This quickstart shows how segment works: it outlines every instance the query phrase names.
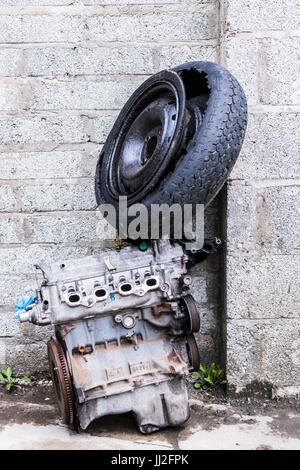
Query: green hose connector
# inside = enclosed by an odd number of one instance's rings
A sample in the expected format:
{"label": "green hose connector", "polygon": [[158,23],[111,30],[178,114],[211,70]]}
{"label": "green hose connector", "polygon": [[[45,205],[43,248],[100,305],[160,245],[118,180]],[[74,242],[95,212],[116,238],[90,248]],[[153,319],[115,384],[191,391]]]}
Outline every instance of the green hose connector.
{"label": "green hose connector", "polygon": [[146,251],[148,248],[148,244],[144,241],[142,241],[139,245],[139,249],[142,251]]}

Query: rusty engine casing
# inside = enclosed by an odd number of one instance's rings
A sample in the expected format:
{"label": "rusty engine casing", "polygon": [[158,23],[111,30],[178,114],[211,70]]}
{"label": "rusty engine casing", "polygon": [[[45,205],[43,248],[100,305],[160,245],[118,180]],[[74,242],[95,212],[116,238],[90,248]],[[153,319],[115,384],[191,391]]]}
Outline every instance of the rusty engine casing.
{"label": "rusty engine casing", "polygon": [[[77,428],[86,429],[91,422],[100,416],[133,412],[141,432],[148,433],[170,425],[179,425],[189,418],[188,398],[184,376],[198,366],[199,358],[193,332],[199,330],[199,316],[189,290],[191,279],[187,272],[187,258],[181,246],[166,240],[159,240],[151,243],[145,252],[134,246],[127,246],[118,251],[105,251],[101,255],[37,266],[43,272],[44,280],[38,292],[38,300],[24,313],[20,314],[20,322],[29,321],[38,325],[55,324],[55,335],[51,341],[56,344],[62,380],[52,377],[57,396],[63,417],[68,424],[76,424]],[[54,375],[57,367],[52,367]]]}

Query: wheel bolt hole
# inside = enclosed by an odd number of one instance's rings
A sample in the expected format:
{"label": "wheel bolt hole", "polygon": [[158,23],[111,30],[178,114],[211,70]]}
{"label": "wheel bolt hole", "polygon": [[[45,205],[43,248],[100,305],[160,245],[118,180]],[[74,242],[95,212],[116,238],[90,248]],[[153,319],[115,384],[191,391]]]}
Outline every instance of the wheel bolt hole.
{"label": "wheel bolt hole", "polygon": [[145,150],[145,159],[142,163],[144,164],[148,159],[150,159],[154,152],[156,148],[158,140],[156,136],[154,135],[150,137],[148,137],[145,139],[146,143]]}

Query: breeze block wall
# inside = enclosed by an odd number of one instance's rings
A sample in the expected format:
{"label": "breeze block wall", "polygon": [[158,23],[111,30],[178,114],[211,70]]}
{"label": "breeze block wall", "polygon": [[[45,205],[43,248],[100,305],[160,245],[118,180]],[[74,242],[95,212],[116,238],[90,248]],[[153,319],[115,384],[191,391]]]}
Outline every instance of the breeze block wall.
{"label": "breeze block wall", "polygon": [[236,391],[248,391],[263,387],[265,393],[279,396],[300,393],[300,353],[299,234],[300,230],[299,217],[300,172],[299,157],[299,117],[300,105],[297,83],[299,72],[297,65],[297,49],[299,42],[296,0],[284,0],[268,2],[261,0],[228,0],[221,2],[221,61],[239,80],[247,95],[249,107],[249,123],[244,145],[227,187],[227,206],[225,221],[227,225],[226,280],[225,302],[226,312],[225,333],[227,352],[227,375],[230,388]]}
{"label": "breeze block wall", "polygon": [[[47,371],[46,343],[53,329],[18,323],[13,317],[16,299],[25,293],[26,286],[36,286],[36,272],[34,264],[98,253],[102,249],[95,231],[97,221],[94,191],[94,174],[98,153],[119,111],[134,90],[148,77],[154,73],[190,60],[204,60],[219,61],[219,3],[215,1],[181,0],[0,0],[0,247],[0,367],[11,365],[15,372]],[[206,363],[219,360],[220,294],[220,254],[212,257],[194,269],[194,294],[199,304],[202,320],[201,332],[198,336],[202,361]],[[220,236],[220,196],[207,211],[206,236]]]}
{"label": "breeze block wall", "polygon": [[221,236],[224,244],[219,254],[213,255],[193,270],[194,279],[193,290],[201,312],[201,330],[198,336],[202,362],[226,365],[229,389],[237,391],[254,389],[263,384],[269,394],[299,393],[300,381],[299,232],[296,215],[299,204],[299,155],[297,146],[299,123],[299,97],[296,93],[296,46],[299,36],[296,20],[296,0],[276,0],[272,2],[261,0],[77,0],[0,0],[0,349],[0,367],[10,365],[18,372],[47,371],[46,342],[53,329],[18,323],[13,318],[15,300],[30,286],[37,284],[34,264],[98,253],[103,248],[96,235],[97,216],[93,180],[98,153],[120,109],[132,92],[151,74],[190,60],[210,60],[224,65],[238,78],[245,90],[249,106],[249,124],[243,149],[227,185],[206,212],[206,236]]}

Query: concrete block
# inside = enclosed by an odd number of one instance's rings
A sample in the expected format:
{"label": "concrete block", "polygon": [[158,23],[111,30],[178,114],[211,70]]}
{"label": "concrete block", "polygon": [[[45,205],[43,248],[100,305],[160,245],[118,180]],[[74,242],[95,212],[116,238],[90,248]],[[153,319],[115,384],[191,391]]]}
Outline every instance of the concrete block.
{"label": "concrete block", "polygon": [[276,0],[271,2],[267,2],[263,0],[251,0],[251,3],[247,0],[229,0],[227,3],[227,12],[226,10],[228,25],[230,31],[244,31],[277,30],[291,30],[298,28],[297,9],[295,0]]}
{"label": "concrete block", "polygon": [[108,135],[112,128],[117,117],[119,113],[120,112],[107,112],[105,113],[103,112],[93,119],[94,131],[94,141],[100,145],[100,144],[104,144]]}
{"label": "concrete block", "polygon": [[46,334],[44,341],[40,341],[36,343],[25,344],[21,341],[20,343],[16,344],[12,341],[7,342],[6,357],[6,361],[13,369],[14,373],[31,375],[37,372],[43,372],[49,370],[47,354],[47,340],[50,338]]}
{"label": "concrete block", "polygon": [[163,46],[157,49],[155,53],[155,60],[157,63],[157,71],[171,68],[177,65],[187,62],[198,60],[218,62],[218,49],[217,45],[202,44],[196,45],[184,44],[173,46],[174,45]]}
{"label": "concrete block", "polygon": [[210,304],[203,304],[198,304],[198,308],[200,316],[200,334],[205,335],[210,335],[216,339],[219,328],[219,320],[217,310],[217,306]]}
{"label": "concrete block", "polygon": [[4,339],[0,338],[0,366],[1,370],[6,367],[6,339]]}
{"label": "concrete block", "polygon": [[25,87],[23,83],[17,83],[16,79],[9,79],[0,79],[0,111],[11,111],[21,109],[23,108],[23,93],[25,93]]}
{"label": "concrete block", "polygon": [[[191,273],[193,278],[192,287],[193,294],[197,302],[202,303],[206,302],[211,305],[217,305],[218,301],[219,283],[219,274],[218,270],[214,271],[209,270],[207,263],[205,265],[201,263],[193,267]],[[214,265],[219,264],[219,259],[216,259]],[[199,267],[202,264],[202,271],[199,271]]]}
{"label": "concrete block", "polygon": [[299,270],[300,256],[294,255],[271,255],[269,252],[259,259],[256,259],[252,256],[237,254],[228,255],[226,262],[227,317],[229,321],[233,319],[261,319],[268,318],[280,321],[283,317],[293,319],[300,318]]}
{"label": "concrete block", "polygon": [[128,11],[123,13],[111,14],[105,17],[98,15],[94,15],[86,17],[86,22],[88,29],[88,36],[91,41],[112,42],[116,41],[125,42],[144,42],[155,41],[159,42],[170,41],[196,41],[200,39],[209,39],[217,37],[217,17],[214,4],[205,4],[200,7],[185,5],[182,7],[163,7],[158,10],[146,11],[142,9]]}
{"label": "concrete block", "polygon": [[299,217],[297,217],[297,201],[299,201],[300,186],[292,185],[263,187],[263,184],[258,184],[246,185],[234,183],[228,185],[227,238],[227,248],[229,254],[240,253],[249,254],[255,259],[259,260],[262,255],[266,253],[286,254],[299,253]]}
{"label": "concrete block", "polygon": [[226,38],[225,50],[226,48],[226,66],[236,77],[239,81],[244,89],[249,105],[254,105],[259,103],[276,105],[281,104],[295,104],[299,103],[297,80],[298,73],[297,64],[297,47],[294,46],[300,40],[295,37],[284,37],[279,39],[271,38],[253,38],[241,37],[239,35]]}
{"label": "concrete block", "polygon": [[94,177],[93,179],[81,180],[74,179],[68,183],[68,181],[48,183],[38,181],[33,183],[29,182],[25,184],[18,185],[16,189],[18,191],[21,208],[22,211],[26,212],[55,211],[88,210],[96,209],[97,206],[94,191]]}
{"label": "concrete block", "polygon": [[54,333],[54,327],[51,325],[44,326],[42,327],[34,325],[30,323],[24,323],[20,325],[20,334],[17,339],[20,343],[29,345],[33,342],[39,342],[48,341]]}
{"label": "concrete block", "polygon": [[268,320],[229,320],[227,324],[227,377],[229,385],[236,387],[238,392],[249,384],[256,381],[263,383],[266,382],[276,387],[289,386],[296,384],[300,382],[300,344],[299,340],[300,332],[300,318],[294,319]]}
{"label": "concrete block", "polygon": [[[21,326],[20,322],[13,318],[15,313],[14,309],[13,307],[10,311],[6,312],[1,312],[0,315],[0,338],[3,337],[14,337],[19,334],[21,330]],[[0,360],[0,365],[1,363],[1,358]]]}
{"label": "concrete block", "polygon": [[28,49],[24,52],[25,56],[24,68],[27,75],[32,76],[94,75],[107,77],[108,74],[132,75],[136,74],[141,75],[150,75],[164,69],[173,67],[181,63],[194,60],[208,60],[217,61],[217,45],[212,45],[204,43],[195,45],[185,44],[179,45],[169,44],[168,46],[161,44],[156,45],[152,44],[148,46],[141,45],[135,46],[130,45],[110,46],[92,46],[88,48],[80,47],[71,48],[53,47],[34,49]]}
{"label": "concrete block", "polygon": [[0,213],[0,243],[8,244],[13,243],[22,243],[24,240],[23,222],[22,218],[10,213]]}
{"label": "concrete block", "polygon": [[54,333],[54,329],[52,325],[44,326],[42,327],[34,325],[30,323],[20,323],[19,320],[13,318],[15,313],[13,309],[8,312],[4,312],[0,313],[0,333],[5,333],[5,337],[9,339],[8,340],[6,346],[9,351],[14,344],[17,350],[19,345],[23,344],[25,348],[29,346],[34,343],[47,341]]}
{"label": "concrete block", "polygon": [[267,38],[260,41],[259,87],[259,99],[261,103],[274,105],[283,104],[300,104],[299,84],[297,80],[299,72],[297,60],[298,58],[297,52],[300,44],[299,38],[294,37],[289,38],[275,39]]}
{"label": "concrete block", "polygon": [[61,113],[54,115],[32,114],[28,114],[20,116],[9,115],[0,117],[0,147],[5,145],[20,144],[29,147],[36,147],[37,144],[52,143],[77,143],[89,141],[89,135],[87,130],[88,116],[67,115],[63,116]]}
{"label": "concrete block", "polygon": [[[0,247],[0,272],[4,275],[17,275],[21,277],[35,276],[38,272],[34,266],[35,264],[50,263],[61,260],[73,259],[91,254],[89,245],[85,246],[75,246],[53,245],[46,244],[44,245],[32,244],[34,245],[19,246],[17,247],[13,246]],[[30,288],[35,286],[35,283],[31,284],[29,280],[26,286]]]}
{"label": "concrete block", "polygon": [[8,15],[2,14],[0,17],[0,42],[5,43],[32,43],[71,42],[77,42],[82,39],[84,31],[84,17],[79,15],[77,16],[71,16],[55,14],[54,15],[44,14],[31,14]]}
{"label": "concrete block", "polygon": [[8,48],[4,49],[0,48],[0,76],[2,77],[17,76],[21,74],[23,69],[23,50],[15,48]]}
{"label": "concrete block", "polygon": [[93,242],[99,240],[96,230],[98,219],[98,211],[80,212],[75,211],[71,212],[58,213],[52,212],[36,215],[23,215],[23,223],[26,227],[26,239],[28,242],[39,243],[47,242],[48,243],[64,243],[67,241],[68,243],[81,242]]}
{"label": "concrete block", "polygon": [[20,207],[15,189],[8,184],[1,184],[0,187],[0,212],[5,212],[16,211],[20,209]]}
{"label": "concrete block", "polygon": [[150,74],[155,73],[152,54],[152,47],[141,46],[123,45],[118,46],[112,45],[111,46],[71,47],[58,47],[30,48],[25,51],[24,69],[26,74],[30,76],[59,76],[67,74],[70,75],[90,75],[129,74]]}
{"label": "concrete block", "polygon": [[15,243],[19,244],[24,243],[28,244],[33,243],[66,243],[71,244],[79,242],[85,244],[95,242],[101,244],[103,240],[112,240],[111,232],[108,228],[108,224],[103,219],[99,210],[94,211],[74,211],[50,212],[31,214],[26,214],[22,213],[16,214],[0,214],[0,243],[5,244],[10,244]]}
{"label": "concrete block", "polygon": [[259,84],[258,79],[258,69],[259,65],[258,61],[259,55],[259,43],[257,39],[242,39],[238,36],[234,36],[226,38],[225,48],[226,60],[226,68],[237,78],[244,90],[247,99],[248,105],[253,105],[258,103],[258,88]]}
{"label": "concrete block", "polygon": [[61,109],[65,110],[69,109],[94,110],[114,109],[119,110],[135,90],[147,77],[137,77],[114,79],[110,78],[98,77],[91,80],[86,79],[70,80],[66,81],[62,80],[42,80],[32,79],[30,82],[32,93],[25,105],[32,110],[57,110]]}
{"label": "concrete block", "polygon": [[33,271],[31,278],[27,276],[5,275],[0,274],[0,307],[4,307],[7,309],[9,308],[13,318],[14,311],[14,307],[18,298],[24,295],[26,289],[28,285],[36,286],[36,290],[38,288],[38,284],[34,277],[35,272]]}
{"label": "concrete block", "polygon": [[46,178],[71,178],[94,177],[95,169],[98,156],[101,150],[99,145],[89,144],[84,147],[80,147],[76,150],[70,150],[47,152],[7,152],[1,154],[1,169],[0,180],[20,180],[29,178],[31,179],[42,180]]}
{"label": "concrete block", "polygon": [[216,344],[216,339],[214,335],[208,334],[197,334],[196,339],[199,351],[200,359],[201,363],[205,364],[207,366],[211,364],[213,362],[217,363],[217,367],[218,365],[218,352]]}
{"label": "concrete block", "polygon": [[266,179],[273,178],[278,180],[281,178],[296,178],[300,173],[300,167],[298,155],[298,141],[297,137],[300,124],[300,116],[294,112],[286,113],[275,113],[277,112],[259,114],[259,113],[250,112],[247,130],[242,150],[232,171],[230,177],[232,179]]}
{"label": "concrete block", "polygon": [[207,291],[206,279],[203,277],[195,277],[197,278],[193,278],[192,287],[192,292],[195,299],[198,303],[201,302],[205,303],[208,299],[207,298],[207,294],[206,289]]}

